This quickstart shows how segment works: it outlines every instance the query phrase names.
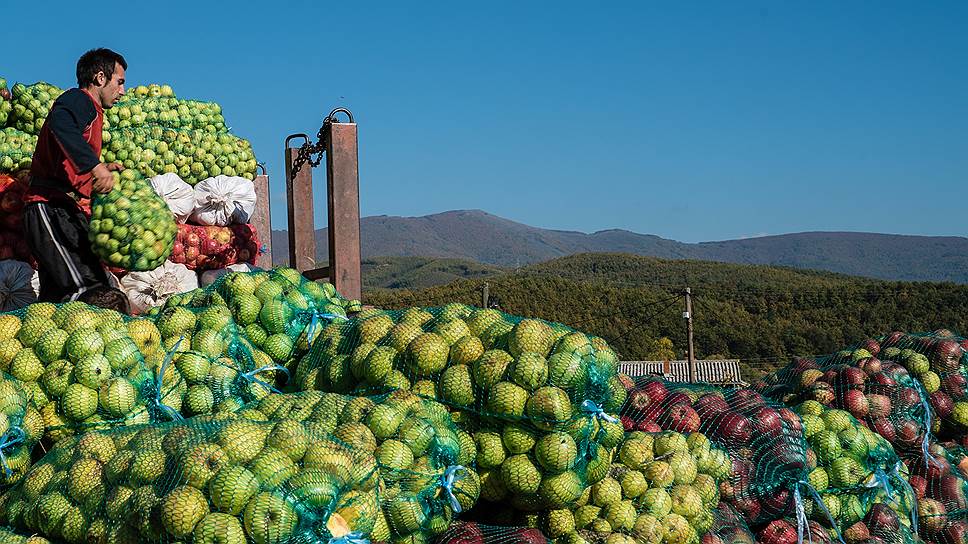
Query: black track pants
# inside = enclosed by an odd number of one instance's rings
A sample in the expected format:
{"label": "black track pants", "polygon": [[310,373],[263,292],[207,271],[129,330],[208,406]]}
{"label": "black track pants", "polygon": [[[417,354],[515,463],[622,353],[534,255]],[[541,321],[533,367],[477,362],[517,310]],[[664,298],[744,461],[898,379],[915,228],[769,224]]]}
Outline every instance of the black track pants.
{"label": "black track pants", "polygon": [[27,243],[37,263],[40,283],[39,301],[62,302],[74,300],[85,291],[95,286],[108,284],[107,276],[97,256],[93,253],[88,238],[88,220],[80,210],[73,210],[48,203],[30,203],[24,209],[23,223]]}

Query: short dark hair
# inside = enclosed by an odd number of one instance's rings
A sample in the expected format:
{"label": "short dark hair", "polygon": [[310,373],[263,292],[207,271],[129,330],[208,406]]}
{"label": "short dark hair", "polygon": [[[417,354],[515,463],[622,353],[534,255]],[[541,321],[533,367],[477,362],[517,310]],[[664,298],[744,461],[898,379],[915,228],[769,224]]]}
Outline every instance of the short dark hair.
{"label": "short dark hair", "polygon": [[79,296],[77,300],[95,306],[102,308],[114,310],[124,314],[130,314],[130,309],[129,302],[126,294],[118,289],[102,285],[94,287],[85,291]]}
{"label": "short dark hair", "polygon": [[76,69],[77,82],[79,87],[86,87],[95,83],[95,77],[98,72],[103,72],[109,81],[113,75],[116,63],[120,65],[126,70],[127,66],[126,62],[123,56],[107,48],[97,48],[88,51],[79,58]]}

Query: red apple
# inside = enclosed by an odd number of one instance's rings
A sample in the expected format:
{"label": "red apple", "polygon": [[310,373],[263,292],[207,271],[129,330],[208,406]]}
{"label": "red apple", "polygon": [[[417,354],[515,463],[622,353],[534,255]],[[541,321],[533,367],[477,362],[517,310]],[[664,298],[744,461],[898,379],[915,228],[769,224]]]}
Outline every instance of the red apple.
{"label": "red apple", "polygon": [[867,380],[867,374],[859,368],[853,367],[846,367],[840,375],[841,382],[847,386],[850,387],[862,386]]}
{"label": "red apple", "polygon": [[943,542],[946,544],[968,544],[968,521],[962,520],[950,521],[948,525],[942,532]]}
{"label": "red apple", "polygon": [[750,418],[753,423],[753,429],[758,435],[771,436],[777,436],[783,433],[783,420],[778,410],[767,406],[763,406],[758,409],[752,414]]}
{"label": "red apple", "polygon": [[871,375],[881,371],[882,369],[882,364],[880,360],[875,357],[863,359],[858,362],[858,368],[862,370],[869,375]]}
{"label": "red apple", "polygon": [[895,443],[897,436],[894,424],[890,421],[882,417],[879,417],[872,420],[872,424],[874,432],[881,436],[890,443]]}
{"label": "red apple", "polygon": [[900,521],[896,513],[888,505],[881,503],[874,503],[865,518],[868,525],[884,528],[895,531],[900,529]]}
{"label": "red apple", "polygon": [[925,495],[927,488],[927,480],[923,476],[917,475],[911,475],[908,481],[918,499],[923,498]]}
{"label": "red apple", "polygon": [[785,520],[775,520],[770,522],[767,526],[758,533],[758,541],[762,544],[796,544],[798,540],[798,533],[795,527],[789,522]]}
{"label": "red apple", "polygon": [[897,399],[900,407],[910,407],[919,404],[921,401],[921,397],[915,389],[910,387],[904,387],[898,392]]}
{"label": "red apple", "polygon": [[882,348],[888,347],[897,346],[898,344],[905,335],[903,332],[898,331],[894,331],[885,338],[881,343]]}
{"label": "red apple", "polygon": [[692,407],[685,404],[677,404],[670,409],[664,419],[667,423],[667,429],[682,433],[690,433],[697,432],[701,425],[700,417]]}
{"label": "red apple", "polygon": [[626,415],[620,416],[620,420],[622,424],[625,431],[627,432],[634,431],[636,427],[634,420],[630,417]]}
{"label": "red apple", "polygon": [[671,407],[680,404],[684,404],[688,405],[691,404],[691,400],[688,395],[684,393],[676,391],[677,392],[672,392],[667,396],[662,404],[667,407]]}
{"label": "red apple", "polygon": [[875,356],[879,354],[881,347],[877,341],[873,339],[867,339],[861,344],[861,348],[866,350],[870,353]]}
{"label": "red apple", "polygon": [[883,372],[879,372],[871,376],[871,381],[877,385],[882,386],[895,387],[897,384],[896,380]]}
{"label": "red apple", "polygon": [[948,474],[941,477],[939,488],[939,498],[944,504],[948,511],[962,511],[968,508],[968,499],[966,499],[965,480],[958,476],[952,474]]}
{"label": "red apple", "polygon": [[939,417],[944,418],[948,418],[954,410],[954,401],[944,392],[939,390],[930,394],[928,398],[931,405]]}
{"label": "red apple", "polygon": [[713,532],[709,532],[702,536],[701,544],[725,544],[723,540]]}
{"label": "red apple", "polygon": [[763,495],[760,502],[763,510],[768,516],[775,517],[782,515],[792,503],[792,498],[790,492],[786,489],[780,489]]}
{"label": "red apple", "polygon": [[484,535],[479,525],[474,522],[462,522],[458,521],[451,525],[449,529],[438,540],[438,544],[483,544],[484,540]]}
{"label": "red apple", "polygon": [[867,416],[869,409],[869,403],[867,398],[862,391],[856,389],[852,389],[844,392],[844,406],[854,417],[860,420]]}
{"label": "red apple", "polygon": [[869,416],[873,418],[884,417],[888,417],[891,412],[891,402],[889,397],[885,395],[872,393],[867,395],[868,411]]}
{"label": "red apple", "polygon": [[934,347],[931,357],[933,361],[938,363],[943,370],[958,370],[960,363],[961,351],[961,347],[957,341],[946,339],[938,342]]}
{"label": "red apple", "polygon": [[665,399],[668,394],[668,391],[663,383],[659,381],[648,381],[640,388],[645,391],[653,402],[660,405]]}
{"label": "red apple", "polygon": [[922,434],[922,429],[919,424],[910,419],[905,419],[895,424],[897,442],[906,446],[911,447],[919,444]]}
{"label": "red apple", "polygon": [[942,529],[947,521],[946,510],[943,504],[936,500],[928,498],[925,498],[918,501],[918,507],[920,523],[919,526],[930,535],[936,533]]}
{"label": "red apple", "polygon": [[795,434],[802,432],[802,421],[796,413],[787,408],[780,408],[779,414],[786,424],[786,427]]}
{"label": "red apple", "polygon": [[736,446],[742,445],[748,442],[751,438],[752,430],[749,419],[742,415],[734,412],[728,412],[715,422],[714,436],[718,436],[729,445]]}
{"label": "red apple", "polygon": [[761,406],[765,404],[764,397],[751,389],[739,389],[734,391],[734,393],[729,400],[730,405],[732,406],[734,410],[747,410]]}
{"label": "red apple", "polygon": [[640,421],[635,428],[640,431],[644,432],[653,433],[661,432],[663,430],[658,424],[653,421]]}
{"label": "red apple", "polygon": [[945,376],[941,383],[941,389],[953,399],[961,399],[965,398],[966,390],[968,387],[968,380],[961,374],[956,371]]}
{"label": "red apple", "polygon": [[751,497],[740,496],[733,499],[733,505],[743,516],[748,522],[756,520],[760,517],[762,509],[759,501]]}
{"label": "red apple", "polygon": [[834,383],[837,380],[839,375],[838,370],[834,369],[827,369],[819,380],[830,384]]}
{"label": "red apple", "polygon": [[522,544],[548,544],[548,540],[541,532],[541,531],[535,528],[521,528],[514,531],[514,533],[510,537],[513,541]]}
{"label": "red apple", "polygon": [[872,537],[865,523],[858,521],[844,530],[843,535],[847,542],[853,544],[857,544],[866,541]]}

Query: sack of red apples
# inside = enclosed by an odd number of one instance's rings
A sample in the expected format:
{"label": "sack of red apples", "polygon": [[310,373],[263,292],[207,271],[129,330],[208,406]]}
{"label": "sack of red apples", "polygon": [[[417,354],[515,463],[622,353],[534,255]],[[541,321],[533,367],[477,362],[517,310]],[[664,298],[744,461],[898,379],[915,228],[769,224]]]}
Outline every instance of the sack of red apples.
{"label": "sack of red apples", "polygon": [[202,226],[179,224],[175,242],[169,260],[175,263],[183,264],[188,268],[197,272],[225,268],[229,265],[240,263],[257,264],[260,246],[255,228],[250,224],[223,226]]}
{"label": "sack of red apples", "polygon": [[27,188],[25,176],[16,177],[0,174],[0,260],[11,259],[27,262],[35,268],[36,265],[25,239],[22,223],[23,196]]}

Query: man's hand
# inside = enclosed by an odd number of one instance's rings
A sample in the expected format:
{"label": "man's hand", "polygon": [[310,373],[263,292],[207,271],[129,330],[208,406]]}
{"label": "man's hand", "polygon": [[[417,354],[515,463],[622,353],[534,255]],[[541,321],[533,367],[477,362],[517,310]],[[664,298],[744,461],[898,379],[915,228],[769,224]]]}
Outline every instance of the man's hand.
{"label": "man's hand", "polygon": [[91,173],[94,178],[93,183],[93,189],[99,193],[106,193],[110,192],[114,185],[113,171],[119,171],[124,169],[123,165],[119,163],[100,163],[92,169]]}

